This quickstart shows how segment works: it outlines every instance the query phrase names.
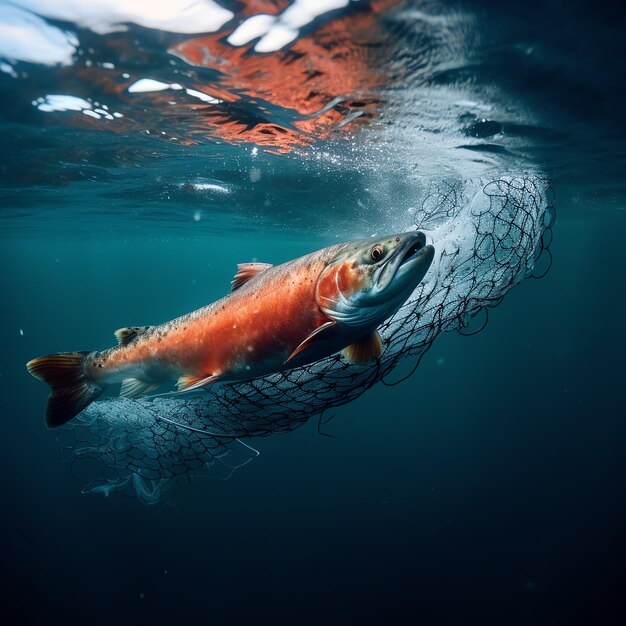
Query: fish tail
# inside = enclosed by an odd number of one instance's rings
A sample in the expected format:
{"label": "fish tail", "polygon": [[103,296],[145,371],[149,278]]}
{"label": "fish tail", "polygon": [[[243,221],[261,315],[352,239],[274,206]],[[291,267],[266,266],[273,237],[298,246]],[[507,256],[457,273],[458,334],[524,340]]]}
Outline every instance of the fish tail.
{"label": "fish tail", "polygon": [[61,426],[79,413],[100,396],[104,388],[88,378],[86,372],[86,361],[91,352],[68,352],[49,355],[30,360],[26,366],[29,372],[35,377],[49,384],[52,390],[48,398],[45,419],[46,425],[50,428]]}

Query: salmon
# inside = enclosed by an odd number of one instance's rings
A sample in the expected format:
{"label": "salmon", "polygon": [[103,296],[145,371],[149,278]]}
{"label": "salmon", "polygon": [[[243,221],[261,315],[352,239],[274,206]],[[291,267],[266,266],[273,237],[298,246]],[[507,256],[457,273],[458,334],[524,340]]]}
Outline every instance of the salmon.
{"label": "salmon", "polygon": [[381,357],[382,341],[376,327],[398,310],[424,277],[433,260],[434,250],[420,231],[384,237],[340,243],[277,266],[264,263],[244,263],[239,265],[229,295],[200,309],[159,325],[125,327],[114,332],[119,345],[101,352],[64,352],[36,358],[27,364],[28,371],[51,386],[45,417],[48,427],[60,426],[70,420],[101,395],[110,384],[121,383],[120,396],[135,398],[148,394],[169,381],[177,381],[178,392],[189,391],[218,382],[240,381],[309,364],[341,351],[346,359],[355,364],[363,364]]}

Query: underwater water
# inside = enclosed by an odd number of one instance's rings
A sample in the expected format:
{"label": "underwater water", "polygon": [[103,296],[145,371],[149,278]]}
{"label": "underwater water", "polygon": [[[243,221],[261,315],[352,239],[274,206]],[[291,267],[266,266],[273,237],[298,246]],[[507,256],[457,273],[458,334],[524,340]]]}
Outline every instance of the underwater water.
{"label": "underwater water", "polygon": [[[91,2],[0,2],[0,288],[3,295],[0,362],[4,499],[2,520],[3,606],[27,624],[55,618],[66,623],[379,624],[621,624],[624,618],[623,583],[626,468],[623,388],[624,233],[626,229],[626,152],[624,47],[619,8],[611,4],[396,1]],[[116,328],[165,322],[223,297],[240,262],[282,263],[338,242],[417,229],[423,230],[437,251],[429,272],[401,310],[381,327],[383,353],[375,365],[351,366],[339,355],[294,371],[181,396],[169,394],[153,399],[122,399],[114,387],[67,426],[49,431],[43,419],[48,388],[28,375],[25,362],[51,352],[110,348]]]}

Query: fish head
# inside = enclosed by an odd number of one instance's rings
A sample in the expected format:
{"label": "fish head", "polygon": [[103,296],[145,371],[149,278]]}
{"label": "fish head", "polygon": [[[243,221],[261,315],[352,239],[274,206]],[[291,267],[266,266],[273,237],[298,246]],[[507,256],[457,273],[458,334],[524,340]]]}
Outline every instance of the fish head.
{"label": "fish head", "polygon": [[426,236],[422,231],[399,234],[380,238],[354,241],[343,244],[318,277],[315,294],[317,305],[331,320],[347,326],[367,329],[376,327],[398,310],[425,276],[434,258],[434,246],[426,244]]}

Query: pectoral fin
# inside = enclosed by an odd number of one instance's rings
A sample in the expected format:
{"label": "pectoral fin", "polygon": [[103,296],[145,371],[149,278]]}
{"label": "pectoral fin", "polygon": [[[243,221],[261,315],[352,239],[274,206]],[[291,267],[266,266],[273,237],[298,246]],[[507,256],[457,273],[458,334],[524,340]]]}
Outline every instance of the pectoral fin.
{"label": "pectoral fin", "polygon": [[302,341],[285,362],[286,363],[293,359],[297,355],[308,348],[317,341],[329,337],[335,329],[337,324],[333,321],[329,321],[316,329],[311,333],[307,337],[304,341]]}
{"label": "pectoral fin", "polygon": [[382,340],[378,331],[375,331],[367,335],[342,350],[342,353],[347,360],[354,364],[366,364],[379,358],[382,352]]}
{"label": "pectoral fin", "polygon": [[127,398],[139,398],[139,396],[144,396],[148,393],[157,389],[161,386],[161,383],[149,382],[135,378],[126,378],[122,383],[122,387],[120,390],[120,397]]}
{"label": "pectoral fin", "polygon": [[238,270],[234,278],[231,282],[231,292],[234,291],[243,285],[259,273],[271,267],[271,264],[263,263],[242,263],[237,265]]}
{"label": "pectoral fin", "polygon": [[204,377],[182,376],[177,380],[178,392],[189,391],[216,382],[221,377],[218,375],[209,375]]}

